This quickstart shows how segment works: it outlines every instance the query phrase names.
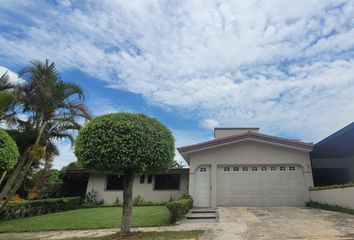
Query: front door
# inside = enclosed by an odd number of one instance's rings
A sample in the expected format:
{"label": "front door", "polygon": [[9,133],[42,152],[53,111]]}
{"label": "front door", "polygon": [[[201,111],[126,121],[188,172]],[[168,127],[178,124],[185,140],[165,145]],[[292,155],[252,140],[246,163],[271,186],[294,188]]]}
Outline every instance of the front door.
{"label": "front door", "polygon": [[194,206],[199,207],[210,207],[211,187],[211,170],[210,166],[202,166],[198,167],[195,173],[195,183]]}

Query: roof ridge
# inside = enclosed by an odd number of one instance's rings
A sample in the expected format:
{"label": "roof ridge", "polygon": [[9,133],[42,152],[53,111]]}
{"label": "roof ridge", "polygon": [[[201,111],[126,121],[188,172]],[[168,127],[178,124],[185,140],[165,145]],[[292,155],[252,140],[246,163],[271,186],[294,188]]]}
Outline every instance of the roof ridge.
{"label": "roof ridge", "polygon": [[214,139],[195,144],[184,146],[177,148],[179,152],[183,152],[197,148],[202,148],[203,146],[216,145],[230,142],[234,140],[241,140],[242,138],[246,138],[249,136],[259,137],[269,141],[291,145],[296,145],[297,147],[301,147],[305,148],[312,149],[313,145],[313,143],[308,143],[296,140],[293,140],[285,138],[264,134],[250,131],[247,131],[247,132],[219,138]]}

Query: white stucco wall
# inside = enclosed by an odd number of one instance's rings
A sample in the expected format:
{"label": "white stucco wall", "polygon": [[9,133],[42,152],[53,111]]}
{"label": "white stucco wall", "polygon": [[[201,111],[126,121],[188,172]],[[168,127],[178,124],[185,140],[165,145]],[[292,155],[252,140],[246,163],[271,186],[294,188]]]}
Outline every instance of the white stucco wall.
{"label": "white stucco wall", "polygon": [[191,153],[190,160],[189,193],[193,198],[194,192],[194,180],[195,182],[194,174],[199,165],[207,165],[211,166],[211,207],[217,207],[218,200],[217,197],[217,171],[218,165],[237,164],[247,165],[258,164],[260,165],[265,164],[296,164],[302,167],[304,176],[306,193],[305,200],[309,201],[308,187],[313,186],[312,170],[310,161],[309,152],[271,144],[250,140],[231,144],[197,152]]}
{"label": "white stucco wall", "polygon": [[354,209],[354,187],[347,187],[345,188],[341,188],[322,190],[310,191],[310,199],[313,201],[325,204],[336,205],[343,207]]}
{"label": "white stucco wall", "polygon": [[[180,178],[180,190],[154,190],[154,176],[152,183],[148,184],[147,181],[147,174],[145,177],[145,183],[143,184],[140,183],[140,175],[136,175],[134,179],[133,186],[133,198],[139,195],[146,201],[161,202],[170,200],[170,198],[177,199],[188,193],[188,173],[181,173]],[[90,173],[89,179],[86,192],[90,192],[93,188],[96,192],[97,191],[99,199],[103,199],[105,204],[111,204],[115,202],[118,196],[119,201],[122,202],[123,200],[123,190],[105,190],[106,184],[106,175],[103,173]]]}

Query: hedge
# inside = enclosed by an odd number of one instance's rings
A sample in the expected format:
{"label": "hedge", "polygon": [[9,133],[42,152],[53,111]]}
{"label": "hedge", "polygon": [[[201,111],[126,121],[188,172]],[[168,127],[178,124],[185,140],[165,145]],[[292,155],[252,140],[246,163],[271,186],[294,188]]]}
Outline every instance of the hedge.
{"label": "hedge", "polygon": [[5,208],[0,214],[0,220],[14,219],[19,218],[40,215],[50,213],[60,212],[64,211],[77,209],[80,208],[82,201],[80,197],[66,197],[68,198],[45,199],[41,200],[23,201],[15,203],[9,203]]}
{"label": "hedge", "polygon": [[354,209],[343,207],[337,205],[333,205],[325,204],[313,201],[310,201],[306,203],[306,206],[309,207],[321,209],[331,211],[340,212],[354,215]]}
{"label": "hedge", "polygon": [[189,198],[184,198],[186,199],[182,199],[174,201],[167,203],[167,207],[170,212],[170,219],[171,223],[175,223],[178,220],[182,218],[187,212],[188,214],[189,209],[191,209],[193,205],[193,199]]}
{"label": "hedge", "polygon": [[346,184],[341,184],[333,185],[323,186],[313,187],[309,187],[309,190],[312,191],[323,190],[332,189],[341,188],[354,187],[354,183],[348,183]]}

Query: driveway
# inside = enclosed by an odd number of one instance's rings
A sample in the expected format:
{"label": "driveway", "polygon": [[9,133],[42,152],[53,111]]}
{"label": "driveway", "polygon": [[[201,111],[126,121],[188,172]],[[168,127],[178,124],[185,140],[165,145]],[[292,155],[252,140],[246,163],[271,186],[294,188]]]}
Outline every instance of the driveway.
{"label": "driveway", "polygon": [[305,208],[219,208],[219,224],[216,224],[215,227],[204,234],[201,239],[206,240],[212,239],[225,240],[229,239],[236,240],[251,240],[255,239],[259,240],[270,239],[302,239],[315,240],[324,239],[328,240],[333,239],[354,239],[354,216],[346,214],[315,209]]}

